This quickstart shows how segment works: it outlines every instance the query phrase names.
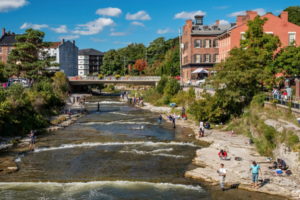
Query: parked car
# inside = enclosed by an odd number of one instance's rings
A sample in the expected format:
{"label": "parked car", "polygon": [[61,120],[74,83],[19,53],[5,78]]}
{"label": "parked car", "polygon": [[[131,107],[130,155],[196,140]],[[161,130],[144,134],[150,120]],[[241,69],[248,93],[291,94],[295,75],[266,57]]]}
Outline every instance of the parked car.
{"label": "parked car", "polygon": [[174,78],[178,80],[181,80],[180,76],[175,76]]}

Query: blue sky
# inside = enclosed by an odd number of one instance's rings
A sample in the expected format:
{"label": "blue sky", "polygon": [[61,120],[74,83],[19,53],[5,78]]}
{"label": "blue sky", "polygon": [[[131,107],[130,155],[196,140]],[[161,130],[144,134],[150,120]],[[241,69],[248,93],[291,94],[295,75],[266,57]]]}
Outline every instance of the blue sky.
{"label": "blue sky", "polygon": [[236,22],[236,15],[242,14],[247,10],[257,10],[260,15],[269,12],[277,15],[286,7],[296,5],[298,1],[260,0],[253,0],[249,3],[242,1],[232,0],[227,2],[223,0],[206,1],[206,4],[199,0],[180,1],[176,0],[153,0],[149,1],[133,0],[71,0],[0,0],[0,13],[1,27],[16,33],[22,33],[29,27],[43,31],[46,33],[45,41],[59,41],[63,38],[72,40],[75,39],[77,45],[80,49],[89,48],[94,48],[101,51],[106,51],[123,47],[131,43],[144,43],[147,47],[150,42],[158,37],[173,38],[178,36],[178,28],[185,24],[185,20],[190,18],[196,14],[204,14],[204,24],[214,24],[217,19],[222,23]]}

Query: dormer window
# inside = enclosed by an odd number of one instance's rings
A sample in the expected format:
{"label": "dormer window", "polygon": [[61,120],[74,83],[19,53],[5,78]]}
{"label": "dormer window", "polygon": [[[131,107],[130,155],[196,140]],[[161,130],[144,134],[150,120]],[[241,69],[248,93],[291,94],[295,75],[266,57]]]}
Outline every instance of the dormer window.
{"label": "dormer window", "polygon": [[209,26],[205,25],[204,27],[203,25],[203,30],[209,30]]}
{"label": "dormer window", "polygon": [[218,26],[212,26],[213,31],[214,30],[218,30]]}
{"label": "dormer window", "polygon": [[203,22],[201,21],[203,20],[199,19],[197,21],[196,19],[196,24],[201,24]]}
{"label": "dormer window", "polygon": [[194,25],[203,25],[203,17],[205,16],[201,15],[197,15],[196,14],[195,19],[196,24]]}

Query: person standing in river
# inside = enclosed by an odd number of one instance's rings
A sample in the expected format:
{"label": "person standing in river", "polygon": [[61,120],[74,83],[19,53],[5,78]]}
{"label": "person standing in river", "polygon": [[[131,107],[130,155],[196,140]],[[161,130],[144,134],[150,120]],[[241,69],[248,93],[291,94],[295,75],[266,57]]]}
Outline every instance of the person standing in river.
{"label": "person standing in river", "polygon": [[172,120],[173,128],[177,128],[175,126],[175,117],[173,117]]}
{"label": "person standing in river", "polygon": [[220,169],[216,172],[219,173],[220,186],[221,186],[222,191],[224,191],[224,188],[226,176],[226,169],[224,168],[224,164],[220,164]]}
{"label": "person standing in river", "polygon": [[161,124],[162,119],[162,115],[160,114],[158,118],[158,124]]}
{"label": "person standing in river", "polygon": [[30,144],[29,148],[31,149],[31,147],[34,151],[35,147],[35,134],[33,130],[30,131],[32,132],[28,135],[30,138]]}
{"label": "person standing in river", "polygon": [[258,182],[259,172],[261,176],[262,174],[262,172],[259,165],[254,161],[253,161],[251,166],[250,171],[252,170],[252,178],[253,184],[252,188],[254,188],[258,189]]}

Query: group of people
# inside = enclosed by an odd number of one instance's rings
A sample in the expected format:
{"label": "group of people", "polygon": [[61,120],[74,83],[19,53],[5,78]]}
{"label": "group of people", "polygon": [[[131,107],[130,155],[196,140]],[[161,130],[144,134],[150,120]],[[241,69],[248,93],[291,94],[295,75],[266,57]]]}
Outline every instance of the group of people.
{"label": "group of people", "polygon": [[[251,166],[249,170],[250,171],[252,172],[252,184],[253,184],[252,188],[254,188],[258,189],[258,182],[259,174],[262,175],[262,172],[260,166],[254,161],[253,161]],[[220,164],[220,169],[216,172],[219,173],[219,179],[222,192],[223,191],[225,190],[224,185],[225,185],[226,175],[226,169],[224,168],[224,164]]]}
{"label": "group of people", "polygon": [[292,91],[293,91],[289,86],[288,84],[286,87],[287,88],[283,90],[285,91],[280,92],[277,88],[273,88],[272,94],[273,92],[273,97],[278,100],[280,99],[283,100],[291,100],[292,96]]}
{"label": "group of people", "polygon": [[[20,80],[12,80],[12,79],[11,77],[8,81],[3,83],[2,85],[5,90],[6,90],[11,86],[12,86],[13,83],[20,83]],[[22,78],[21,83],[30,85],[31,87],[34,83],[34,79],[29,80],[31,79],[29,79],[25,80],[27,79],[23,79]]]}

